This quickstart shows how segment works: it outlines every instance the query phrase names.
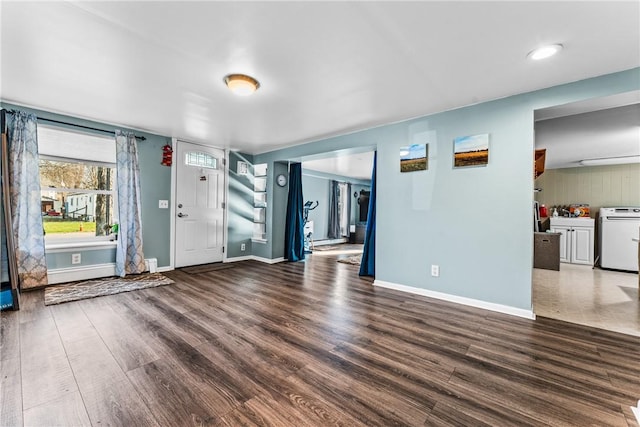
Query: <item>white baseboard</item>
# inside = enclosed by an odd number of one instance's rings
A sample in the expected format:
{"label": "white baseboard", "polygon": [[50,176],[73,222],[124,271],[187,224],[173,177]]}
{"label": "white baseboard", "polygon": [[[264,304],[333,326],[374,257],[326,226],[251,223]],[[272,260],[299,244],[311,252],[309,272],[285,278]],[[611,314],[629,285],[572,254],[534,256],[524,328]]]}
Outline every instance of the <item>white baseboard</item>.
{"label": "white baseboard", "polygon": [[[95,279],[114,276],[116,275],[115,267],[115,263],[106,263],[104,264],[89,265],[73,267],[53,269],[49,269],[47,273],[49,285],[78,281]],[[153,273],[174,270],[170,267],[157,267],[157,258],[145,259],[146,271]]]}
{"label": "white baseboard", "polygon": [[277,258],[273,259],[263,258],[264,257],[253,256],[253,258],[254,260],[268,264],[274,264],[282,262],[287,261],[286,258],[282,257]]}
{"label": "white baseboard", "polygon": [[232,262],[237,262],[242,261],[253,260],[261,262],[268,264],[273,264],[286,261],[286,258],[282,257],[271,259],[260,257],[253,255],[247,255],[249,256],[234,257],[230,258],[226,258],[223,262],[227,263]]}
{"label": "white baseboard", "polygon": [[348,242],[348,238],[341,238],[337,239],[326,239],[314,241],[313,244],[315,246],[322,246],[327,245],[340,244]]}
{"label": "white baseboard", "polygon": [[374,280],[373,286],[376,286],[429,297],[450,302],[502,313],[519,317],[535,320],[535,315],[532,310],[527,310],[509,306],[453,295],[430,290],[403,285],[379,280]]}
{"label": "white baseboard", "polygon": [[105,277],[115,276],[115,263],[109,263],[105,264],[99,264],[87,266],[74,267],[54,269],[49,269],[47,273],[48,277],[48,284],[55,284],[64,283],[83,280],[87,280]]}
{"label": "white baseboard", "polygon": [[157,272],[164,272],[173,271],[174,269],[173,267],[169,266],[165,266],[163,267],[159,267],[157,268]]}
{"label": "white baseboard", "polygon": [[225,263],[236,262],[242,261],[253,260],[255,259],[253,255],[246,255],[248,256],[243,256],[226,258],[222,261]]}

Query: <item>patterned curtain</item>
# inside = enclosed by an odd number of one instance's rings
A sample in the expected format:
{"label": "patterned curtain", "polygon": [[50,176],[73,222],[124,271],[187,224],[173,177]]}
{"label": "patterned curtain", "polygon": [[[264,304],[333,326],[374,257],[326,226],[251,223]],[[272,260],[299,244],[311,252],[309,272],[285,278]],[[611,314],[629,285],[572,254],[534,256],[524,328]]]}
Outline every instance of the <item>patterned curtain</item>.
{"label": "patterned curtain", "polygon": [[9,180],[11,188],[11,208],[18,276],[21,288],[26,289],[48,285],[45,252],[43,224],[41,209],[41,197],[37,135],[37,117],[33,114],[18,111],[6,113],[8,136],[9,164]]}
{"label": "patterned curtain", "polygon": [[351,194],[352,186],[349,182],[346,185],[346,198],[345,196],[343,200],[345,200],[347,205],[346,210],[346,231],[345,236],[349,237],[351,233],[350,234],[351,218],[351,212],[352,208],[351,199],[352,199]]}
{"label": "patterned curtain", "polygon": [[328,239],[338,239],[340,236],[340,228],[339,205],[339,183],[333,179],[330,183],[331,187],[330,188],[329,214],[328,229]]}
{"label": "patterned curtain", "polygon": [[116,257],[116,274],[123,277],[127,274],[139,274],[145,270],[145,263],[143,251],[140,194],[140,178],[136,140],[133,133],[125,133],[118,130],[116,134],[117,191],[118,209],[118,233]]}

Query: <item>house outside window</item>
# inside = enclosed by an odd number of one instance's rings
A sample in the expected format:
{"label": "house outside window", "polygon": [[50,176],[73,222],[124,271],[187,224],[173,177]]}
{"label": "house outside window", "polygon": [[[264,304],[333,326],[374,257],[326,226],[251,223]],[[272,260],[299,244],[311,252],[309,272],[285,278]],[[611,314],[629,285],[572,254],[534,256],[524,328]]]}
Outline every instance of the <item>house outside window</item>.
{"label": "house outside window", "polygon": [[115,141],[113,137],[78,132],[60,128],[38,125],[39,162],[41,187],[41,206],[46,244],[59,244],[108,240],[114,240],[113,227],[117,223],[116,196]]}

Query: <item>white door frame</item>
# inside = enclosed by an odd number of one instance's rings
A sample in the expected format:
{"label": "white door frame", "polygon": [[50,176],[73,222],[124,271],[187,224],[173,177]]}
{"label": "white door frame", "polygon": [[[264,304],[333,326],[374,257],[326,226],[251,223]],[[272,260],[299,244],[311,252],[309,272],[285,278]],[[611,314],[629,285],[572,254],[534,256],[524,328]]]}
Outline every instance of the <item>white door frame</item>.
{"label": "white door frame", "polygon": [[173,151],[172,156],[171,179],[171,187],[170,218],[170,267],[172,271],[175,267],[175,228],[176,208],[175,204],[177,188],[177,147],[178,139],[174,137],[172,139],[172,147]]}
{"label": "white door frame", "polygon": [[[170,263],[169,270],[175,269],[175,258],[176,242],[175,240],[177,208],[175,203],[177,191],[177,163],[180,159],[177,158],[177,148],[180,141],[191,144],[206,146],[203,144],[197,143],[172,137],[172,146],[173,152],[172,156],[171,179],[171,192],[170,215]],[[224,189],[223,230],[223,243],[224,247],[222,263],[227,262],[228,244],[227,245],[228,231],[227,223],[228,219],[228,202],[229,180],[229,150],[212,146],[212,148],[223,150],[225,154],[224,171]]]}
{"label": "white door frame", "polygon": [[229,204],[228,205],[229,182],[230,158],[229,159],[230,149],[224,149],[225,156],[224,169],[224,195],[223,199],[224,203],[223,218],[223,228],[224,232],[223,239],[223,248],[224,246],[222,262],[225,263],[229,261],[227,261],[228,255],[228,229],[227,225]]}

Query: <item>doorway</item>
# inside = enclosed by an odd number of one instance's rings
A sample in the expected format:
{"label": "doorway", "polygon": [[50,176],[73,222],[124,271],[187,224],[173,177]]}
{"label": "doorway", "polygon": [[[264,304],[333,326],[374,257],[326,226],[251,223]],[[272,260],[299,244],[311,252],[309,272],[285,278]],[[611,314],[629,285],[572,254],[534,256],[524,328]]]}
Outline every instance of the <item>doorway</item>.
{"label": "doorway", "polygon": [[222,262],[224,254],[224,241],[225,159],[225,154],[223,150],[212,147],[195,144],[177,140],[176,170],[175,213],[175,267],[182,267],[201,264]]}
{"label": "doorway", "polygon": [[[334,245],[341,243],[364,243],[354,241],[356,234],[360,235],[363,241],[367,218],[374,152],[371,147],[323,153],[302,159],[302,181],[305,200],[318,202],[318,206],[308,216],[313,225],[313,238],[315,247]],[[330,221],[333,202],[335,205],[335,223]],[[332,185],[336,186],[334,203],[331,195],[334,190]]]}
{"label": "doorway", "polygon": [[[600,207],[640,206],[640,192],[637,185],[640,181],[640,164],[629,162],[631,157],[640,155],[637,137],[632,131],[640,126],[640,105],[638,101],[638,91],[628,93],[563,105],[535,111],[535,149],[546,149],[545,171],[533,182],[536,188],[535,201],[545,206],[549,218],[541,218],[542,230],[559,233],[560,264],[554,268],[534,268],[532,276],[532,304],[536,315],[623,333],[640,336],[640,305],[637,266],[635,271],[618,271],[599,268]],[[543,251],[543,255],[549,256],[553,251]],[[555,211],[559,218],[552,218]],[[636,252],[632,258],[639,258]],[[583,235],[589,239],[579,239]]]}

